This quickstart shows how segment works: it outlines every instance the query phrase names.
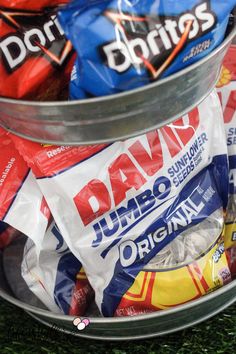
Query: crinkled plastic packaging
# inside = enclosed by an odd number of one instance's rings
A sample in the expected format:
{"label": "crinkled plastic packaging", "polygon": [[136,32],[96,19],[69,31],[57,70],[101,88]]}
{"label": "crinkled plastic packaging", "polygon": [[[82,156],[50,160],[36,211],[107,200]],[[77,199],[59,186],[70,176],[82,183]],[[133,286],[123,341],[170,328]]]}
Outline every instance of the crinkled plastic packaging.
{"label": "crinkled plastic packaging", "polygon": [[228,282],[231,278],[223,243],[224,227],[223,215],[227,204],[228,186],[228,172],[227,149],[224,132],[222,112],[218,95],[214,91],[201,105],[185,116],[162,128],[134,138],[108,145],[97,145],[80,147],[52,146],[44,146],[13,136],[16,146],[36,175],[38,183],[47,201],[54,218],[70,250],[81,262],[95,293],[96,302],[103,316],[119,316],[132,315],[164,309],[179,305],[210,292]]}
{"label": "crinkled plastic packaging", "polygon": [[231,273],[235,276],[236,274],[236,198],[236,44],[233,44],[230,48],[226,56],[222,67],[220,79],[217,85],[218,93],[222,103],[224,114],[224,118],[227,141],[229,161],[229,181],[230,185],[229,192],[229,200],[226,217],[226,224],[225,245],[228,250]]}
{"label": "crinkled plastic packaging", "polygon": [[65,31],[66,35],[71,41],[78,55],[71,81],[70,94],[71,99],[112,94],[139,87],[158,79],[166,77],[194,63],[207,55],[220,44],[224,37],[231,11],[236,4],[236,0],[184,0],[180,1],[166,0],[157,1],[153,0],[144,1],[140,0],[94,0],[90,1],[74,0],[59,13],[60,22]]}
{"label": "crinkled plastic packaging", "polygon": [[225,58],[221,72],[221,76],[219,81],[217,85],[218,93],[222,103],[224,114],[224,120],[227,139],[227,143],[229,159],[230,176],[229,179],[230,186],[229,191],[229,202],[227,210],[226,225],[226,247],[228,248],[234,245],[236,246],[236,45],[232,45],[229,50]]}
{"label": "crinkled plastic packaging", "polygon": [[16,149],[14,144],[11,139],[9,133],[0,127],[0,148],[1,152],[0,165],[0,220],[3,221],[24,234],[32,238],[35,243],[39,246],[47,228],[50,217],[50,211],[32,172]]}
{"label": "crinkled plastic packaging", "polygon": [[48,309],[55,313],[62,313],[75,316],[82,316],[94,298],[94,292],[90,285],[80,262],[69,250],[57,226],[52,222],[48,229],[42,242],[41,248],[39,252],[30,238],[25,246],[22,264],[22,275],[30,290],[46,305]]}
{"label": "crinkled plastic packaging", "polygon": [[57,16],[58,9],[62,6],[66,4],[69,0],[39,0],[35,1],[23,0],[2,0],[0,6],[0,96],[11,98],[42,101],[53,100],[68,99],[68,84],[70,79],[70,75],[74,60],[74,55],[71,43],[65,38],[64,33],[58,21]]}
{"label": "crinkled plastic packaging", "polygon": [[0,220],[5,220],[0,225],[0,248],[5,248],[17,233],[16,229],[29,237],[25,248],[25,252],[22,264],[23,277],[28,285],[30,290],[53,312],[74,315],[83,315],[87,307],[93,299],[94,294],[83,270],[81,264],[68,249],[59,231],[54,222],[48,227],[51,220],[51,213],[32,172],[17,150],[8,132],[0,127],[0,147],[1,151],[0,168],[1,172],[0,181]]}

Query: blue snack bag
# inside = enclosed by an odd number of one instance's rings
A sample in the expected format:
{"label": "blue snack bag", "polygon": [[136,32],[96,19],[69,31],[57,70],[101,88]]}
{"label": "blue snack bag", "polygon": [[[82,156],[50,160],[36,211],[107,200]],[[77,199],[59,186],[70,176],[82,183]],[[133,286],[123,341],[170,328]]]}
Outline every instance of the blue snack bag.
{"label": "blue snack bag", "polygon": [[70,98],[72,100],[80,98],[81,99],[86,98],[88,97],[84,91],[80,88],[79,79],[79,71],[77,67],[78,65],[78,60],[77,60],[74,65],[71,74],[70,82],[69,86]]}
{"label": "blue snack bag", "polygon": [[74,0],[60,12],[59,19],[64,30],[77,52],[78,57],[75,69],[77,74],[76,79],[72,81],[70,94],[72,99],[81,98],[88,96],[101,96],[120,92],[139,87],[174,73],[192,64],[205,56],[221,43],[224,37],[229,19],[230,13],[236,4],[236,0],[185,0],[181,1],[171,0],[149,0],[145,1],[139,0],[94,0],[90,1]]}

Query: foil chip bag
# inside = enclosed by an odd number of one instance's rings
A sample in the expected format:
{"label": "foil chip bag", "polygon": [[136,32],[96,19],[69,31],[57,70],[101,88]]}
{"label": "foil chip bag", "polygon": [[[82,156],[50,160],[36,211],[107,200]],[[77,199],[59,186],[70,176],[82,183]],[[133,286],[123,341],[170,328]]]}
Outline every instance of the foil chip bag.
{"label": "foil chip bag", "polygon": [[231,12],[236,4],[236,0],[185,0],[181,1],[169,0],[161,0],[157,2],[153,0],[144,1],[140,0],[94,0],[90,1],[74,0],[59,12],[59,20],[68,38],[72,43],[78,55],[71,79],[70,98],[75,99],[113,94],[143,86],[158,79],[166,77],[194,63],[207,55],[222,42],[225,35]]}
{"label": "foil chip bag", "polygon": [[10,98],[29,100],[42,101],[68,99],[68,85],[72,68],[74,62],[73,51],[71,43],[65,38],[64,33],[58,21],[57,14],[58,10],[69,1],[65,0],[40,0],[36,1],[22,0],[2,0],[0,4],[0,75],[1,79],[0,86],[0,96]]}
{"label": "foil chip bag", "polygon": [[88,307],[94,299],[94,292],[90,285],[80,262],[69,250],[54,220],[50,225],[43,239],[41,248],[38,253],[37,247],[30,238],[27,241],[24,250],[23,260],[21,267],[22,276],[29,288],[41,301],[49,310],[55,313],[62,313],[73,316],[83,316]]}
{"label": "foil chip bag", "polygon": [[35,174],[39,185],[46,199],[55,220],[70,250],[81,262],[95,293],[96,302],[103,316],[121,316],[132,315],[164,309],[185,303],[212,291],[230,281],[231,277],[224,248],[224,215],[228,199],[228,164],[222,112],[219,99],[215,91],[189,114],[162,128],[137,137],[110,144],[75,147],[61,146],[43,146],[12,135],[17,148]]}
{"label": "foil chip bag", "polygon": [[226,133],[228,151],[229,161],[229,169],[230,167],[229,176],[229,201],[227,210],[226,221],[226,240],[225,238],[226,249],[236,245],[236,43],[230,47],[230,48],[224,60],[221,72],[221,76],[217,86],[218,93],[221,101],[224,113],[224,121]]}

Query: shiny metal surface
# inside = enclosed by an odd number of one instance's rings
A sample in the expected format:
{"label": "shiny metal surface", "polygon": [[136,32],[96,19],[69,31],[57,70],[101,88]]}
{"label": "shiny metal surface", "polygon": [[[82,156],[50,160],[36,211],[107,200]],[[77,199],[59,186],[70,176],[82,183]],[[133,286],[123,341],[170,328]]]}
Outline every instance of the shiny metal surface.
{"label": "shiny metal surface", "polygon": [[166,311],[161,311],[149,314],[134,317],[114,318],[90,318],[91,323],[84,331],[79,332],[73,324],[73,317],[62,315],[57,315],[45,310],[31,306],[18,300],[13,296],[4,276],[0,258],[0,297],[21,308],[28,312],[32,317],[46,325],[70,334],[86,338],[101,340],[130,340],[154,337],[174,332],[183,329],[201,322],[215,315],[236,301],[236,280],[212,293],[192,302],[186,304]]}
{"label": "shiny metal surface", "polygon": [[70,102],[53,102],[45,103],[21,101],[0,98],[0,124],[19,135],[38,142],[65,145],[89,144],[113,141],[137,135],[152,129],[160,127],[172,121],[186,113],[203,100],[215,86],[224,56],[236,32],[236,25],[230,29],[224,42],[213,52],[207,57],[193,65],[167,78],[148,85],[142,88],[110,96]]}

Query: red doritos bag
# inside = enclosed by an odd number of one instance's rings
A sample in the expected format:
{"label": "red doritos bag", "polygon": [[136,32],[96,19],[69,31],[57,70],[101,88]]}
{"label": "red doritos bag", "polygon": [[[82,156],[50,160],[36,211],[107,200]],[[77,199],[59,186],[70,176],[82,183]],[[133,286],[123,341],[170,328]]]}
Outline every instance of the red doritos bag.
{"label": "red doritos bag", "polygon": [[41,101],[67,99],[68,95],[68,84],[74,59],[72,46],[70,42],[65,38],[64,33],[57,19],[57,13],[59,8],[66,4],[69,0],[40,0],[36,1],[30,0],[1,0],[0,6],[0,96],[12,98]]}

